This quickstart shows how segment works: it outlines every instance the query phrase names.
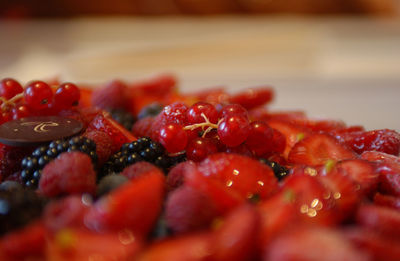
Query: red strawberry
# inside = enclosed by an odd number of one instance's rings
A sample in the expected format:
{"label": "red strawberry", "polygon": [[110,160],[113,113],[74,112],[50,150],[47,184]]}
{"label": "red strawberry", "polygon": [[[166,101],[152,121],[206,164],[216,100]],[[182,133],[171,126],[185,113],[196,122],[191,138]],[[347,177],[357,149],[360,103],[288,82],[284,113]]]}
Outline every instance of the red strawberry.
{"label": "red strawberry", "polygon": [[95,233],[90,231],[77,229],[64,229],[57,232],[49,241],[47,247],[47,260],[58,261],[71,261],[96,260],[112,261],[117,260],[126,261],[133,260],[139,252],[141,248],[141,243],[130,230],[123,230],[118,233]]}
{"label": "red strawberry", "polygon": [[388,195],[384,195],[379,193],[376,193],[374,197],[374,203],[378,205],[389,207],[396,209],[400,211],[400,197],[396,197]]}
{"label": "red strawberry", "polygon": [[156,169],[150,173],[138,177],[126,183],[106,196],[102,198],[93,205],[86,216],[87,226],[94,230],[105,231],[116,231],[124,229],[130,229],[135,235],[144,236],[149,232],[156,221],[161,210],[164,191],[164,176],[162,172]]}
{"label": "red strawberry", "polygon": [[170,193],[167,199],[165,209],[165,216],[168,227],[175,233],[182,233],[202,229],[209,227],[213,220],[213,219],[217,217],[218,213],[216,206],[212,198],[203,192],[188,186],[184,185]]}
{"label": "red strawberry", "polygon": [[383,152],[394,155],[399,155],[400,149],[400,134],[394,130],[382,129],[383,130],[364,131],[348,133],[343,135],[342,137],[348,146],[350,147],[356,152],[360,154],[365,151],[378,151]]}
{"label": "red strawberry", "polygon": [[378,166],[377,171],[381,174],[399,174],[400,172],[400,157],[394,156],[383,152],[371,151],[366,151],[361,154],[361,158],[373,162],[377,162]]}
{"label": "red strawberry", "polygon": [[147,248],[136,260],[141,261],[206,261],[210,260],[211,252],[212,235],[208,233],[203,233],[201,234],[192,234],[180,237],[172,238],[154,243]]}
{"label": "red strawberry", "polygon": [[129,108],[130,96],[130,91],[127,85],[121,81],[115,80],[108,83],[105,87],[94,90],[92,94],[92,103],[93,105],[107,110],[112,109],[122,109],[126,110]]}
{"label": "red strawberry", "polygon": [[373,205],[362,205],[358,210],[356,217],[358,223],[365,227],[375,231],[380,232],[386,235],[392,236],[395,238],[400,238],[400,213],[398,210],[386,207]]}
{"label": "red strawberry", "polygon": [[272,128],[277,130],[279,133],[283,134],[286,139],[285,146],[283,153],[285,157],[286,158],[287,158],[290,151],[294,145],[302,139],[308,136],[309,135],[309,131],[303,127],[297,126],[291,123],[279,120],[278,120],[272,119],[274,120],[269,120],[268,123]]}
{"label": "red strawberry", "polygon": [[353,247],[343,235],[331,229],[318,227],[312,226],[314,227],[297,227],[292,229],[273,240],[267,247],[263,260],[267,261],[318,261],[322,260],[329,261],[368,261],[369,259],[365,253]]}
{"label": "red strawberry", "polygon": [[337,142],[334,138],[326,134],[314,134],[305,138],[296,144],[291,150],[289,154],[288,159],[289,163],[311,165],[316,165],[325,164],[329,160],[333,160],[337,161],[347,159],[355,158],[356,156],[353,152]]}
{"label": "red strawberry", "polygon": [[310,119],[306,118],[306,119],[297,118],[290,121],[297,125],[302,126],[314,132],[328,132],[332,131],[341,130],[345,128],[346,127],[345,123],[341,121],[327,120],[318,120]]}
{"label": "red strawberry", "polygon": [[91,159],[87,154],[80,152],[67,152],[59,155],[59,157],[47,164],[43,170],[43,172],[39,182],[39,191],[46,196],[51,197],[64,194],[85,193],[94,193],[96,188],[96,176]]}
{"label": "red strawberry", "polygon": [[268,87],[263,87],[261,88],[250,88],[244,91],[231,96],[229,99],[229,103],[242,105],[245,109],[250,109],[261,106],[271,101],[273,98],[274,93],[272,89]]}
{"label": "red strawberry", "polygon": [[230,213],[224,220],[222,226],[217,229],[214,233],[215,235],[213,241],[213,260],[218,261],[223,261],[227,260],[234,261],[238,261],[253,260],[253,258],[258,257],[258,253],[259,247],[257,243],[258,239],[259,231],[260,217],[254,206],[248,205],[244,205],[237,208]]}
{"label": "red strawberry", "polygon": [[385,193],[395,196],[400,196],[400,174],[382,174],[381,176],[380,174],[379,180],[380,184],[379,185],[379,190]]}
{"label": "red strawberry", "polygon": [[217,208],[218,213],[222,215],[226,213],[230,210],[242,204],[246,200],[236,191],[231,189],[220,182],[220,181],[208,178],[203,175],[196,169],[192,169],[192,170],[185,172],[184,180],[184,184],[185,184],[201,191],[209,196],[214,202]]}
{"label": "red strawberry", "polygon": [[137,137],[148,137],[152,136],[152,135],[151,131],[154,120],[154,118],[152,117],[146,117],[142,119],[140,119],[133,124],[132,129],[132,133]]}
{"label": "red strawberry", "polygon": [[267,166],[254,159],[244,156],[236,154],[219,153],[211,155],[199,164],[199,170],[204,176],[218,181],[225,186],[241,194],[243,198],[248,198],[257,195],[263,199],[267,198],[277,191],[278,185],[277,181],[272,170]]}
{"label": "red strawberry", "polygon": [[1,238],[0,243],[0,256],[1,260],[7,261],[18,260],[37,260],[42,260],[45,254],[46,240],[46,230],[44,226],[41,222],[34,222],[21,229],[12,232],[8,234]]}
{"label": "red strawberry", "polygon": [[108,134],[104,132],[96,130],[92,130],[84,133],[83,136],[88,138],[94,141],[96,145],[96,153],[98,157],[98,165],[101,166],[106,162],[111,155],[112,153],[111,149],[113,145],[113,142]]}
{"label": "red strawberry", "polygon": [[375,231],[363,228],[356,227],[345,230],[344,233],[345,237],[347,238],[356,246],[361,250],[368,253],[372,258],[372,260],[378,261],[382,260],[389,261],[396,261],[400,260],[400,241],[392,238],[388,238],[380,234]]}
{"label": "red strawberry", "polygon": [[130,88],[132,88],[134,93],[137,92],[161,98],[170,93],[174,91],[174,87],[176,86],[177,82],[177,80],[175,76],[167,74],[163,75],[160,75],[144,81],[134,83],[130,85]]}
{"label": "red strawberry", "polygon": [[113,143],[112,153],[118,150],[124,143],[128,143],[137,139],[129,132],[126,129],[110,118],[103,115],[97,115],[92,121],[89,125],[88,129],[91,130],[95,130],[102,131],[109,135]]}
{"label": "red strawberry", "polygon": [[89,197],[73,195],[72,196],[66,197],[57,201],[53,201],[48,204],[45,209],[43,215],[44,222],[47,228],[52,231],[57,231],[64,228],[69,227],[84,227],[84,216],[88,210],[91,203]]}

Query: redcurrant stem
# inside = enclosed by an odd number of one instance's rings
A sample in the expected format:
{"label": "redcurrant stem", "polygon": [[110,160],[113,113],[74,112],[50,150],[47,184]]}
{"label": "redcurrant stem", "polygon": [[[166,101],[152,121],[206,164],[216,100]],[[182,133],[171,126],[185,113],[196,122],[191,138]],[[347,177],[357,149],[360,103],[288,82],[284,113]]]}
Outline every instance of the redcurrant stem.
{"label": "redcurrant stem", "polygon": [[214,129],[216,129],[218,128],[218,124],[220,123],[222,119],[221,118],[217,124],[211,123],[207,117],[206,117],[204,113],[201,113],[201,116],[204,118],[205,122],[189,125],[186,126],[182,129],[187,130],[194,130],[198,128],[202,128],[203,131],[206,126],[207,128],[203,133],[202,137],[204,138],[207,133]]}
{"label": "redcurrant stem", "polygon": [[8,100],[3,97],[0,97],[0,99],[2,102],[1,106],[1,110],[3,111],[7,109],[7,107],[11,107],[15,106],[16,101],[17,101],[22,98],[23,98],[23,93],[20,93],[16,95]]}

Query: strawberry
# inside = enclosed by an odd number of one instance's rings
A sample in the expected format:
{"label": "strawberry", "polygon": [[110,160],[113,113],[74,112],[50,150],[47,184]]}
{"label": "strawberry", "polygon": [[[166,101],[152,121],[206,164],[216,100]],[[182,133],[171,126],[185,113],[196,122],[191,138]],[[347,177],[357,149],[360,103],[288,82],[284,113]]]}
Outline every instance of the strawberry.
{"label": "strawberry", "polygon": [[399,174],[400,172],[400,157],[394,156],[383,152],[371,151],[366,151],[361,154],[361,158],[367,160],[371,162],[377,162],[378,164],[377,171],[381,174]]}
{"label": "strawberry", "polygon": [[200,163],[198,169],[205,177],[219,181],[225,186],[241,194],[243,198],[248,198],[257,195],[263,199],[267,198],[277,191],[278,185],[277,181],[271,168],[260,162],[249,157],[236,154],[217,153],[211,155]]}
{"label": "strawberry", "polygon": [[58,195],[80,193],[85,193],[85,192],[93,194],[96,188],[96,176],[91,159],[87,154],[75,151],[77,152],[66,152],[59,155],[59,157],[47,164],[44,168],[39,183],[39,189],[42,194],[49,197],[53,197]]}
{"label": "strawberry", "polygon": [[122,126],[110,118],[103,115],[97,115],[91,122],[88,127],[89,130],[95,130],[102,131],[109,135],[113,143],[112,153],[113,151],[113,153],[117,151],[124,143],[128,143],[133,141],[137,139],[136,138]]}
{"label": "strawberry", "polygon": [[353,132],[344,134],[342,138],[346,143],[350,147],[356,152],[360,154],[365,151],[378,151],[393,155],[398,156],[400,152],[400,133],[393,130],[385,129],[380,130],[366,131]]}
{"label": "strawberry", "polygon": [[160,241],[152,244],[135,260],[140,261],[172,261],[170,260],[179,261],[206,261],[210,260],[212,243],[212,234],[208,233],[202,233],[200,234],[190,234],[183,236]]}
{"label": "strawberry", "polygon": [[244,108],[249,109],[255,108],[266,104],[271,101],[272,101],[274,94],[272,89],[268,87],[263,87],[259,88],[250,88],[246,90],[231,96],[229,99],[229,103],[242,105]]}
{"label": "strawberry", "polygon": [[126,183],[106,196],[102,198],[93,205],[85,217],[87,221],[87,226],[94,230],[105,231],[116,231],[126,229],[131,230],[135,235],[144,236],[148,234],[155,223],[161,210],[164,191],[164,175],[160,170],[156,169],[150,173],[138,177]]}
{"label": "strawberry", "polygon": [[62,229],[55,234],[49,241],[47,245],[47,260],[58,261],[77,261],[98,259],[99,260],[110,261],[119,260],[124,261],[133,260],[140,250],[142,244],[130,230],[123,230],[117,233],[96,233],[81,229]]}
{"label": "strawberry", "polygon": [[274,261],[305,261],[317,261],[321,260],[330,261],[335,261],[339,260],[344,261],[369,261],[368,255],[352,246],[350,243],[342,234],[331,229],[313,226],[314,227],[300,226],[301,227],[296,227],[279,236],[267,246],[263,260]]}
{"label": "strawberry", "polygon": [[46,230],[42,222],[38,221],[34,221],[34,222],[21,229],[12,232],[8,234],[1,238],[0,243],[0,256],[1,260],[34,260],[36,257],[38,261],[45,257],[46,237]]}
{"label": "strawberry", "polygon": [[395,196],[400,196],[400,174],[382,174],[381,176],[380,174],[379,180],[380,184],[379,185],[379,190],[385,193]]}
{"label": "strawberry", "polygon": [[371,256],[373,260],[380,261],[378,260],[392,261],[396,261],[400,260],[400,242],[398,239],[388,238],[380,234],[375,231],[363,228],[357,227],[352,227],[345,230],[344,233],[345,237],[350,240],[353,244],[361,250],[367,253]]}
{"label": "strawberry", "polygon": [[246,204],[235,209],[223,220],[223,224],[214,232],[213,247],[213,260],[218,261],[223,261],[227,260],[234,261],[238,261],[253,260],[253,258],[257,257],[259,248],[257,242],[258,237],[260,218],[259,214],[254,206]]}
{"label": "strawberry", "polygon": [[297,143],[290,151],[288,158],[289,163],[311,165],[316,165],[325,164],[329,160],[333,160],[337,161],[347,159],[355,158],[356,156],[352,151],[348,149],[344,146],[337,142],[332,136],[325,134],[314,134],[307,137]]}
{"label": "strawberry", "polygon": [[95,89],[92,94],[92,99],[91,101],[93,105],[106,110],[116,109],[120,109],[127,110],[129,106],[130,98],[130,91],[127,85],[121,81],[115,80],[106,84],[104,87]]}
{"label": "strawberry", "polygon": [[400,238],[400,213],[398,210],[386,207],[373,205],[362,205],[358,210],[356,216],[356,221],[364,227],[384,234],[396,238]]}
{"label": "strawberry", "polygon": [[168,227],[175,233],[182,233],[202,229],[209,227],[214,218],[218,215],[217,209],[213,200],[213,199],[203,192],[197,189],[184,185],[170,193],[167,199],[165,207],[165,216]]}
{"label": "strawberry", "polygon": [[174,91],[174,89],[177,84],[177,80],[175,76],[167,74],[163,75],[160,75],[156,77],[151,78],[151,79],[133,83],[129,86],[133,91],[134,95],[140,96],[139,94],[151,95],[154,99],[161,98],[170,93]]}
{"label": "strawberry", "polygon": [[341,130],[345,128],[346,126],[344,122],[340,121],[329,120],[325,120],[307,119],[296,118],[291,121],[291,122],[299,126],[303,126],[304,128],[308,129],[313,132],[328,132],[332,131]]}
{"label": "strawberry", "polygon": [[400,211],[400,197],[396,197],[388,195],[384,195],[380,193],[376,193],[374,196],[374,203],[381,206],[392,207],[390,208],[396,209]]}

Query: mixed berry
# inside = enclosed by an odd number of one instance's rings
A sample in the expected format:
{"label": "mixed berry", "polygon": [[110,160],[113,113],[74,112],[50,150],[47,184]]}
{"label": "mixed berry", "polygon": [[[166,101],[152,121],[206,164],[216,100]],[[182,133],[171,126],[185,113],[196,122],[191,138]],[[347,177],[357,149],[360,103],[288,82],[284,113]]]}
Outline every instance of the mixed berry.
{"label": "mixed berry", "polygon": [[[115,80],[94,89],[69,83],[34,81],[24,86],[10,77],[0,82],[0,142],[5,125],[18,121],[31,126],[33,131],[49,134],[59,118],[78,121],[83,129],[69,135],[41,141],[39,145],[25,138],[30,133],[16,134],[18,142],[0,145],[0,260],[128,260],[151,261],[175,260],[190,261],[248,261],[347,260],[351,261],[400,260],[400,134],[394,130],[366,130],[361,126],[349,126],[340,121],[312,119],[300,111],[276,112],[264,106],[273,100],[274,92],[269,86],[230,94],[221,88],[183,95],[177,91],[177,81],[173,76],[164,75],[143,82],[129,83]],[[37,116],[51,116],[54,122],[28,122]]]}

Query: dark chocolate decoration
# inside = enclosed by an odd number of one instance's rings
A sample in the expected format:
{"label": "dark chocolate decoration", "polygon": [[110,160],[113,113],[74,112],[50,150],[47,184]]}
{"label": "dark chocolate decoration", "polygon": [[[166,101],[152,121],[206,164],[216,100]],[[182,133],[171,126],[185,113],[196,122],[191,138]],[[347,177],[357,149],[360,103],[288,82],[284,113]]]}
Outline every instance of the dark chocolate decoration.
{"label": "dark chocolate decoration", "polygon": [[83,124],[79,121],[63,117],[55,116],[39,116],[37,117],[31,117],[10,121],[0,125],[0,142],[7,145],[16,146],[30,146],[37,145],[59,139],[67,138],[77,134],[82,130]]}

